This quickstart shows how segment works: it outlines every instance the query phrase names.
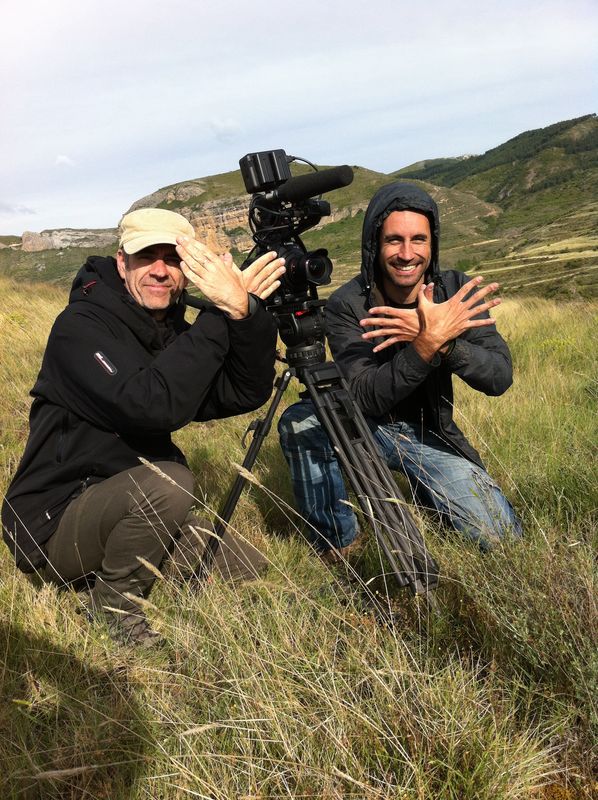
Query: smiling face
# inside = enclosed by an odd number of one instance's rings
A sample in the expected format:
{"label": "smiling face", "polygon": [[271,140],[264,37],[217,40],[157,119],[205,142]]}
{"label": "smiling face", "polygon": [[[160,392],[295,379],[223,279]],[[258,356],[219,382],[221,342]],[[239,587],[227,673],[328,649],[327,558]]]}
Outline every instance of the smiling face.
{"label": "smiling face", "polygon": [[432,240],[429,220],[425,214],[409,210],[391,212],[385,220],[380,231],[379,248],[379,265],[381,270],[384,293],[392,301],[403,304],[415,301],[421,284],[432,257]]}
{"label": "smiling face", "polygon": [[157,244],[145,248],[134,254],[126,255],[122,249],[118,251],[116,260],[119,274],[125,283],[127,289],[136,302],[158,319],[163,318],[167,310],[180,296],[187,283],[180,266],[181,261],[173,244]]}

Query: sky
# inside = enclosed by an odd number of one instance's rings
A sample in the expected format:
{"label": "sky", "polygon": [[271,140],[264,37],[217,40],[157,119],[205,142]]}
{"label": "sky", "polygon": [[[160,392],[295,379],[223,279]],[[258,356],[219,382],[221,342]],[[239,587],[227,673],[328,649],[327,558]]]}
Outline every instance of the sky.
{"label": "sky", "polygon": [[279,148],[322,165],[351,164],[387,173],[423,159],[482,153],[525,131],[598,111],[598,1],[592,0],[428,0],[424,3],[401,0],[305,0],[252,3],[233,0],[2,0],[2,44],[0,48],[0,235],[67,227],[88,228],[114,227],[134,201],[169,184],[237,169],[240,157],[252,152]]}

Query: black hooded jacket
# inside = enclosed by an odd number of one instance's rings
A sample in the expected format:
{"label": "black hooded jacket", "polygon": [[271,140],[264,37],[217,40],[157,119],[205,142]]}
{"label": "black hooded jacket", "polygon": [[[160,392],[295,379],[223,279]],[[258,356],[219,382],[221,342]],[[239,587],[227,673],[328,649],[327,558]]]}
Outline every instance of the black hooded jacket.
{"label": "black hooded jacket", "polygon": [[[470,277],[455,270],[439,271],[439,219],[437,206],[429,195],[414,185],[398,182],[384,186],[374,195],[365,214],[362,238],[362,260],[361,273],[332,294],[325,309],[328,339],[333,357],[350,383],[354,396],[363,412],[378,423],[401,418],[400,402],[422,387],[431,414],[425,423],[466,458],[482,466],[481,458],[454,422],[452,414],[453,396],[452,375],[456,374],[473,388],[489,395],[501,395],[512,384],[512,365],[508,347],[493,325],[469,329],[458,338],[450,355],[446,359],[436,355],[430,364],[424,361],[411,343],[401,343],[374,354],[373,347],[383,339],[363,340],[359,321],[369,316],[369,308],[388,304],[376,284],[380,228],[388,215],[394,211],[413,210],[426,214],[430,221],[432,240],[432,259],[425,277],[425,283],[434,282],[434,301],[442,302],[453,296]],[[479,317],[489,317],[487,311]]]}
{"label": "black hooded jacket", "polygon": [[2,511],[3,534],[21,570],[30,571],[44,562],[43,543],[53,534],[68,503],[89,485],[140,464],[140,456],[151,462],[164,460],[185,463],[184,456],[171,440],[171,433],[189,423],[243,413],[261,406],[270,396],[274,377],[276,327],[272,317],[253,297],[250,316],[235,322],[207,303],[191,325],[184,320],[184,303],[173,306],[162,324],[134,301],[118,275],[114,258],[90,257],[73,282],[68,306],[57,318],[51,331],[38,378],[31,392],[34,399],[30,414],[30,435],[20,464],[7,492]]}

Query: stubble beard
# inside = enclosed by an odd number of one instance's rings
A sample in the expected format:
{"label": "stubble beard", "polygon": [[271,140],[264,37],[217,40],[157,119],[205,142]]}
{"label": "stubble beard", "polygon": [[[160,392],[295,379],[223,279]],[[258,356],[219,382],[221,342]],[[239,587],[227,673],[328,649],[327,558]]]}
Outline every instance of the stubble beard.
{"label": "stubble beard", "polygon": [[395,297],[396,302],[404,302],[407,296],[411,294],[415,287],[418,287],[423,282],[427,266],[424,262],[413,265],[413,272],[410,274],[406,272],[402,273],[399,267],[395,267],[391,264],[384,264],[383,273],[383,284],[386,294],[392,298],[392,295],[401,295]]}

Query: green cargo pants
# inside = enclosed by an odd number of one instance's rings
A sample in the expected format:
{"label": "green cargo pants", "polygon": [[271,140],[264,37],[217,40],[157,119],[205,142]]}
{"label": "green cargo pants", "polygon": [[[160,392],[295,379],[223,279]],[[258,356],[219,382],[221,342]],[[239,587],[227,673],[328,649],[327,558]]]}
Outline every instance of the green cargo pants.
{"label": "green cargo pants", "polygon": [[[124,595],[146,598],[156,578],[155,573],[139,561],[139,557],[159,569],[168,565],[168,571],[188,576],[201,558],[214,525],[192,514],[194,479],[192,473],[184,466],[174,462],[160,462],[155,465],[164,476],[144,465],[122,472],[91,486],[69,504],[54,534],[45,545],[48,561],[42,577],[60,585],[68,585],[86,576],[96,576],[90,599],[96,609],[108,606],[130,611],[136,611],[135,602]],[[252,545],[227,530],[221,541],[212,564],[212,570],[230,581],[256,578],[266,565],[266,558]]]}

